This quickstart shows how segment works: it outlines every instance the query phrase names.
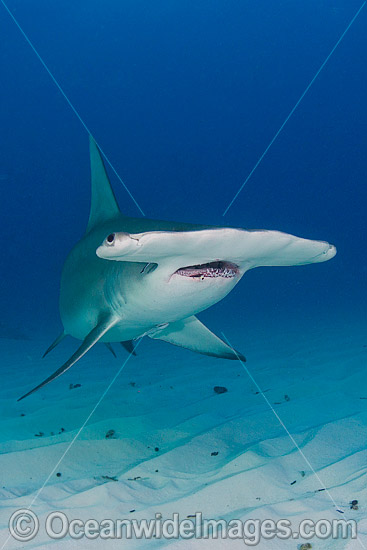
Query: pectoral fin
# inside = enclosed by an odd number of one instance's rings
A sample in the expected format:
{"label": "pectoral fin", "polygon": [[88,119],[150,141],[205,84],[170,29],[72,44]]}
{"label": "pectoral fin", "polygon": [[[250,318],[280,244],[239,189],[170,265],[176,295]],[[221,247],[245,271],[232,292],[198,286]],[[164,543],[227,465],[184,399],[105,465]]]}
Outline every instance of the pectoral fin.
{"label": "pectoral fin", "polygon": [[214,334],[202,323],[194,316],[187,318],[170,324],[165,328],[160,331],[157,331],[148,336],[152,337],[150,338],[163,340],[172,344],[186,348],[201,354],[234,360],[239,360],[246,361],[246,358],[240,353],[235,351]]}
{"label": "pectoral fin", "polygon": [[66,362],[50,376],[34,388],[17,400],[19,401],[23,399],[38,390],[61,375],[78,361],[82,357],[86,354],[89,349],[97,342],[98,342],[103,335],[118,322],[118,318],[109,316],[99,323],[85,338],[83,342],[76,352],[72,355],[68,361]]}

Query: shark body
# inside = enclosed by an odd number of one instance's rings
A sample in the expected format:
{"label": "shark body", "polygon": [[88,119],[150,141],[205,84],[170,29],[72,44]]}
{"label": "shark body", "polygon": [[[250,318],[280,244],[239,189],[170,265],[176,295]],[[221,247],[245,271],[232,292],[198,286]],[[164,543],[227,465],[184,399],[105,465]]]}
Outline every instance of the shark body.
{"label": "shark body", "polygon": [[245,360],[244,356],[227,345],[200,322],[195,315],[224,298],[235,286],[247,270],[260,266],[299,265],[330,260],[336,253],[335,247],[325,242],[304,239],[276,231],[234,229],[127,217],[121,214],[97,146],[91,137],[90,147],[92,190],[91,208],[86,233],[71,251],[65,262],[61,278],[60,299],[60,314],[64,329],[45,354],[52,350],[67,334],[82,340],[82,344],[67,362],[40,384],[19,399],[24,398],[59,376],[73,365],[98,341],[106,343],[120,342],[133,354],[133,340],[146,335],[205,354],[223,358]]}

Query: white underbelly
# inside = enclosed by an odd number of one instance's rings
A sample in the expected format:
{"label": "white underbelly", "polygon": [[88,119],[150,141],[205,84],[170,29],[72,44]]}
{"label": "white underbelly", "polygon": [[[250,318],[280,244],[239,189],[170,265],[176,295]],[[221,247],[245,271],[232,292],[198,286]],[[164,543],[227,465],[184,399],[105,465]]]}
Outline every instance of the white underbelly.
{"label": "white underbelly", "polygon": [[168,282],[157,277],[155,281],[151,280],[148,284],[142,285],[126,296],[126,302],[122,308],[123,314],[122,325],[124,322],[131,327],[148,326],[154,326],[158,324],[173,322],[188,317],[206,309],[221,300],[232,290],[239,280],[241,276],[230,279],[207,279],[203,280],[173,275]]}

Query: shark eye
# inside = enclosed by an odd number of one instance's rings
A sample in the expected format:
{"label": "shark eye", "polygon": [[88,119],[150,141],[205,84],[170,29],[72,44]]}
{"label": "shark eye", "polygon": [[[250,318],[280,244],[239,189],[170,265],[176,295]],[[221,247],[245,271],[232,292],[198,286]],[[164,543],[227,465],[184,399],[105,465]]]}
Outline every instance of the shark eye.
{"label": "shark eye", "polygon": [[114,243],[115,239],[115,233],[113,233],[107,236],[109,237],[106,238],[106,242],[108,245],[112,245]]}

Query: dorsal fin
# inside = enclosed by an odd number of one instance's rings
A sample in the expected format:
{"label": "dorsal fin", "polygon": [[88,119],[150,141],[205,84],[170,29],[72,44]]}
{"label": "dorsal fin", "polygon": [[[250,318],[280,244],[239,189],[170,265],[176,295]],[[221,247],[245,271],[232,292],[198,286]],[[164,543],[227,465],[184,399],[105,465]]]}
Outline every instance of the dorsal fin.
{"label": "dorsal fin", "polygon": [[90,136],[90,154],[91,176],[91,205],[89,219],[87,227],[88,232],[97,225],[115,217],[119,215],[120,211],[113,191],[98,147],[92,136]]}

